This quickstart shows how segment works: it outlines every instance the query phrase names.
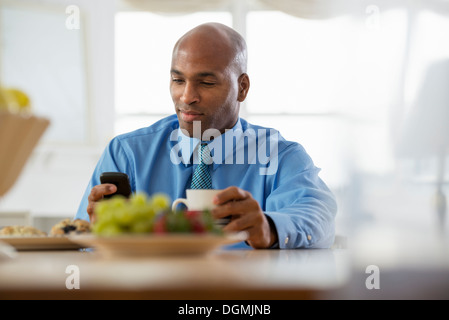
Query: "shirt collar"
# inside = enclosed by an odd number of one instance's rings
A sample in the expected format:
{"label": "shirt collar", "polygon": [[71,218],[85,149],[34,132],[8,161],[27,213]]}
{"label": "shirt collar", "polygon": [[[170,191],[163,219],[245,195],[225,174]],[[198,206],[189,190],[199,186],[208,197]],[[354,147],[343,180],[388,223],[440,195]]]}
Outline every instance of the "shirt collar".
{"label": "shirt collar", "polygon": [[[228,148],[225,147],[225,141],[233,141],[234,139],[238,142],[243,133],[240,117],[232,129],[227,129],[224,134],[221,135],[213,140],[203,142],[199,139],[190,137],[184,134],[180,127],[178,128],[177,137],[179,148],[180,146],[182,161],[186,167],[193,162],[193,164],[198,164],[197,152],[193,153],[201,143],[207,143],[213,155],[213,170],[215,170],[218,165],[225,163],[225,158],[233,157],[234,147]],[[218,154],[214,153],[218,151]]]}

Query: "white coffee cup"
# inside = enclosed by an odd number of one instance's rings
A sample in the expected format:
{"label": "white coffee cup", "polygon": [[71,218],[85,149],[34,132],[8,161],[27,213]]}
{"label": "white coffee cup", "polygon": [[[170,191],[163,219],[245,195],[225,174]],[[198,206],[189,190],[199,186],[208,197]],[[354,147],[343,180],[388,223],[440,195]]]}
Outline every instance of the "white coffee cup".
{"label": "white coffee cup", "polygon": [[[199,211],[212,210],[216,206],[213,202],[214,196],[223,190],[211,189],[186,189],[186,198],[179,198],[174,201],[172,205],[172,211],[176,211],[176,207],[181,203],[185,205],[189,211]],[[230,222],[230,216],[225,218],[216,220],[216,224],[220,226],[224,226]]]}
{"label": "white coffee cup", "polygon": [[189,211],[200,211],[211,210],[216,206],[213,202],[214,196],[223,190],[209,189],[186,189],[186,198],[179,198],[174,201],[172,205],[172,210],[175,211],[178,205],[182,203],[186,206]]}

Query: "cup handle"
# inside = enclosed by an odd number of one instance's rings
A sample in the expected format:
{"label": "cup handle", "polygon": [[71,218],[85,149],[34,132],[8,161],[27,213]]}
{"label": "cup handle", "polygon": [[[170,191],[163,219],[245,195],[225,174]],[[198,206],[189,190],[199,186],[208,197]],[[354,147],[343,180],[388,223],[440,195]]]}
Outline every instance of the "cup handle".
{"label": "cup handle", "polygon": [[182,203],[186,205],[187,206],[188,206],[187,199],[183,198],[179,198],[175,200],[172,205],[172,211],[176,212],[176,206],[177,208],[178,204]]}

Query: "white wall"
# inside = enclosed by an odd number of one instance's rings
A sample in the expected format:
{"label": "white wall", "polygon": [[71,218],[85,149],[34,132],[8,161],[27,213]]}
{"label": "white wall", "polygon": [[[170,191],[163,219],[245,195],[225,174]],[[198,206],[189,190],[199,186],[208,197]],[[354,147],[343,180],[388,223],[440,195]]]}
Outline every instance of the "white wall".
{"label": "white wall", "polygon": [[[86,70],[87,77],[86,81],[88,98],[87,103],[88,116],[86,120],[88,124],[88,139],[83,145],[40,143],[31,157],[18,180],[11,190],[0,200],[0,211],[30,211],[33,216],[72,217],[75,213],[82,195],[95,165],[103,149],[112,136],[114,127],[114,24],[115,0],[36,0],[30,1],[16,0],[1,2],[6,5],[15,5],[43,9],[60,10],[63,15],[67,6],[74,5],[79,6],[81,19],[80,29],[70,32],[82,32],[85,38],[86,58],[87,63]],[[56,43],[54,50],[59,50]]]}

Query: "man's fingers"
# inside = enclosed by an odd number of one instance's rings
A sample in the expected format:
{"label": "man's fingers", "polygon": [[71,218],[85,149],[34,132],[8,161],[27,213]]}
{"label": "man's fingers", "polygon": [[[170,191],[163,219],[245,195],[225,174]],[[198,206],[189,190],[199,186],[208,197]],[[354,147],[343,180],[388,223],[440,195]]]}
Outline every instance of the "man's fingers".
{"label": "man's fingers", "polygon": [[225,189],[221,192],[216,195],[214,199],[214,204],[219,205],[221,205],[232,200],[243,200],[249,197],[250,193],[234,186]]}
{"label": "man's fingers", "polygon": [[244,199],[246,200],[234,201],[229,201],[215,207],[212,212],[213,216],[217,219],[223,218],[233,215],[231,216],[236,216],[248,211],[251,207],[250,208],[251,204],[248,199]]}
{"label": "man's fingers", "polygon": [[97,201],[102,199],[104,195],[107,195],[115,193],[117,191],[117,187],[113,184],[102,184],[96,186],[92,188],[91,192],[88,198],[89,201]]}
{"label": "man's fingers", "polygon": [[234,216],[231,220],[227,225],[223,227],[223,231],[228,232],[245,230],[253,225],[252,222],[252,218],[251,216],[247,214],[248,215],[242,215]]}
{"label": "man's fingers", "polygon": [[94,211],[96,203],[103,198],[104,195],[107,195],[115,193],[117,191],[117,187],[113,184],[102,184],[96,186],[92,188],[90,193],[88,197],[88,201],[87,212],[92,223],[95,220]]}

